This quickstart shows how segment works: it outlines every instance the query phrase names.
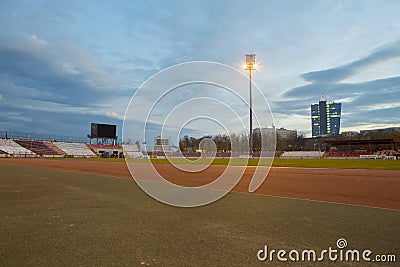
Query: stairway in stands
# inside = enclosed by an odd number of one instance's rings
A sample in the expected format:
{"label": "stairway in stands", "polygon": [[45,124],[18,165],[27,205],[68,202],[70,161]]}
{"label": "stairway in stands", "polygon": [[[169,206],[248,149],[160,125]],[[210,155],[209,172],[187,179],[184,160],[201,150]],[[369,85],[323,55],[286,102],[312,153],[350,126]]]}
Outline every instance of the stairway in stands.
{"label": "stairway in stands", "polygon": [[61,153],[45,144],[45,143],[41,141],[25,140],[15,140],[15,142],[24,147],[42,156],[45,155],[61,155]]}

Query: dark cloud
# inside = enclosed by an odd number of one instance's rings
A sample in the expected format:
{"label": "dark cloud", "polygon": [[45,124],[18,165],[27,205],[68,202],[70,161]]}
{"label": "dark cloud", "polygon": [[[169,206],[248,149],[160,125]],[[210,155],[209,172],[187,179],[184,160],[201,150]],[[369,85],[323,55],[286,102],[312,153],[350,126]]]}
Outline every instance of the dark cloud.
{"label": "dark cloud", "polygon": [[76,106],[92,106],[115,93],[113,86],[117,86],[116,82],[98,67],[96,69],[91,62],[85,62],[85,57],[78,60],[76,55],[65,55],[62,51],[56,50],[45,41],[40,39],[33,35],[9,40],[0,44],[0,57],[1,89],[4,94],[29,99],[37,99]]}
{"label": "dark cloud", "polygon": [[16,132],[27,132],[32,133],[62,135],[78,137],[86,137],[86,135],[90,133],[90,123],[95,122],[115,124],[117,125],[117,135],[121,137],[122,129],[122,121],[117,119],[110,118],[104,115],[88,114],[81,112],[48,111],[40,110],[33,110],[22,107],[13,107],[7,106],[6,111],[2,110],[0,114],[0,129]]}
{"label": "dark cloud", "polygon": [[[117,119],[120,115],[111,111],[116,108],[111,105],[113,100],[126,96],[127,103],[135,88],[119,88],[119,81],[109,74],[103,65],[91,56],[90,52],[76,46],[65,43],[61,45],[50,43],[34,35],[6,36],[0,36],[0,96],[8,101],[0,101],[0,129],[5,130],[23,132],[45,133],[85,137],[89,130],[90,122],[112,123],[122,126],[122,119]],[[121,134],[121,126],[118,130]]]}
{"label": "dark cloud", "polygon": [[[323,92],[328,93],[328,95],[332,97],[339,98],[351,96],[355,94],[367,94],[377,92],[384,94],[392,92],[398,92],[400,84],[400,76],[398,77],[394,77],[369,81],[365,82],[355,83],[313,83],[291,89],[282,94],[282,98],[295,99],[308,99],[312,98],[316,99]],[[370,99],[370,101],[375,101],[374,99]]]}
{"label": "dark cloud", "polygon": [[346,123],[351,123],[355,125],[370,124],[384,124],[388,123],[393,124],[399,124],[399,119],[397,114],[400,114],[400,106],[395,107],[391,107],[385,108],[384,107],[377,109],[370,110],[367,108],[347,115],[346,112],[343,115],[344,120],[345,118]]}
{"label": "dark cloud", "polygon": [[[349,78],[360,72],[365,68],[377,63],[383,62],[390,59],[400,58],[400,41],[392,45],[388,45],[374,52],[369,56],[351,63],[330,69],[302,74],[301,77],[307,81],[311,81],[311,83],[288,90],[282,94],[282,98],[295,99],[304,99],[318,96],[322,92],[326,92],[330,96],[337,98],[347,97],[356,94],[363,94],[365,99],[368,94],[379,92],[384,99],[386,94],[390,94],[393,92],[399,92],[400,80],[400,76],[374,80],[370,81],[355,83],[343,83],[342,80]],[[376,101],[372,97],[369,101]]]}
{"label": "dark cloud", "polygon": [[386,78],[354,83],[344,83],[343,80],[350,78],[368,68],[373,68],[375,64],[381,63],[393,59],[400,58],[400,42],[388,45],[376,50],[368,56],[356,61],[330,69],[306,73],[300,76],[305,80],[312,83],[289,89],[281,95],[281,99],[273,102],[273,108],[275,112],[282,114],[295,114],[309,116],[310,112],[310,104],[318,102],[322,92],[327,96],[327,100],[343,100],[342,112],[344,121],[347,127],[370,123],[377,124],[384,123],[388,120],[391,123],[400,123],[398,115],[400,107],[400,76]]}
{"label": "dark cloud", "polygon": [[307,103],[311,103],[316,100],[312,98],[305,98],[300,101],[296,99],[297,100],[276,100],[271,102],[271,108],[274,112],[282,114],[291,114],[295,113],[300,115],[304,115],[310,113],[304,110],[308,108]]}
{"label": "dark cloud", "polygon": [[[128,1],[118,1],[102,5],[94,4],[90,1],[75,3],[64,1],[35,2],[3,1],[0,19],[0,114],[7,114],[10,127],[18,121],[21,130],[29,120],[44,118],[54,122],[55,128],[62,127],[61,122],[75,124],[74,120],[82,127],[87,127],[79,121],[111,110],[121,114],[136,88],[157,71],[175,64],[193,60],[204,60],[217,61],[238,67],[245,53],[254,51],[264,68],[256,77],[275,75],[287,67],[288,75],[294,76],[291,66],[299,62],[311,67],[325,50],[336,52],[340,49],[364,49],[370,45],[385,41],[393,40],[397,21],[397,6],[376,4],[376,8],[361,9],[355,13],[353,4],[343,5],[347,12],[333,13],[332,4],[316,5],[307,5],[296,3],[290,8],[278,1],[255,1],[250,6],[238,1],[175,2],[145,1],[133,4]],[[353,103],[352,113],[364,111],[367,104],[399,102],[398,91],[399,77],[395,77],[361,83],[348,84],[343,81],[374,65],[399,56],[399,42],[376,49],[367,57],[329,69],[305,73],[301,77],[310,84],[294,88],[281,95],[282,99],[273,103],[273,110],[281,113],[307,115],[310,104],[316,102],[323,91],[332,99],[353,98],[351,103],[345,103],[345,111]],[[358,37],[345,43],[340,34],[346,31],[352,22],[359,22],[360,29],[367,26],[360,20],[366,16],[373,29],[364,31],[363,40]],[[48,112],[25,109],[29,105],[34,105],[48,107]],[[79,108],[86,108],[93,113],[78,113]],[[13,112],[8,111],[3,103],[12,104]],[[385,11],[387,15],[383,21],[380,14]],[[377,116],[380,110],[372,112],[370,116]],[[38,131],[46,125],[38,123]],[[105,120],[111,116],[97,115]],[[54,107],[66,107],[63,112]],[[0,128],[7,128],[7,123],[3,123]],[[41,117],[30,114],[37,112]],[[327,53],[331,58],[337,55]],[[276,67],[276,72],[268,73]],[[53,120],[53,114],[59,121]]]}
{"label": "dark cloud", "polygon": [[396,42],[396,43],[385,46],[377,50],[368,56],[359,60],[334,68],[325,70],[311,72],[300,75],[305,81],[317,83],[332,83],[339,82],[346,79],[351,77],[358,73],[367,67],[393,58],[400,57],[400,42]]}

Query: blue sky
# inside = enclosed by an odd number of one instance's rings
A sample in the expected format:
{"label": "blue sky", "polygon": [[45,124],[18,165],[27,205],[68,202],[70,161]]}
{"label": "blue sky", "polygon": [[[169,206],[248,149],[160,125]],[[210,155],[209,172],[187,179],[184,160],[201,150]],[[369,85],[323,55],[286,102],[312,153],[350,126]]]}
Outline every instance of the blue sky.
{"label": "blue sky", "polygon": [[174,1],[168,1],[109,1],[101,4],[97,1],[0,1],[0,130],[84,136],[90,131],[90,122],[117,123],[121,132],[122,119],[128,103],[135,90],[148,78],[159,71],[174,64],[197,60],[218,62],[241,69],[246,52],[256,53],[260,68],[254,74],[254,81],[262,90],[270,103],[277,127],[296,129],[310,135],[310,104],[319,101],[323,90],[327,99],[343,103],[342,130],[356,130],[400,125],[400,1]]}

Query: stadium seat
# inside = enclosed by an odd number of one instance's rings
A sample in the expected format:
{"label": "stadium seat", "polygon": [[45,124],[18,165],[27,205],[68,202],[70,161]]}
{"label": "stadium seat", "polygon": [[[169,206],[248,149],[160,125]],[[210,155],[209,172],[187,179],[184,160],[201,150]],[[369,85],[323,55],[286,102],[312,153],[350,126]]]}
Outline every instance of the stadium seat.
{"label": "stadium seat", "polygon": [[68,155],[74,157],[87,157],[85,158],[92,157],[96,157],[96,154],[84,143],[78,143],[60,142],[53,142],[53,144],[63,151]]}
{"label": "stadium seat", "polygon": [[285,151],[281,156],[281,158],[286,159],[318,159],[322,157],[323,153],[324,152],[318,151]]}
{"label": "stadium seat", "polygon": [[46,142],[42,141],[24,140],[15,140],[15,142],[24,147],[34,152],[39,155],[44,156],[59,156],[63,155],[62,153],[55,148],[50,144]]}
{"label": "stadium seat", "polygon": [[34,156],[37,154],[32,151],[20,145],[13,140],[9,139],[0,139],[0,150],[10,155],[12,155],[15,157],[30,156]]}
{"label": "stadium seat", "polygon": [[130,158],[143,158],[143,154],[140,150],[139,146],[136,144],[124,144],[122,145],[126,155],[127,156]]}

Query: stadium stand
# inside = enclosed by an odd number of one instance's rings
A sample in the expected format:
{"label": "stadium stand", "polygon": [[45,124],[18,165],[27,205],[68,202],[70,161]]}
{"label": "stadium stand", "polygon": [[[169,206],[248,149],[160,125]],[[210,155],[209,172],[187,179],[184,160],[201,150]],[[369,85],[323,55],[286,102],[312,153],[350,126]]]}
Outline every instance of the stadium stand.
{"label": "stadium stand", "polygon": [[373,152],[369,151],[330,151],[325,154],[326,158],[360,158],[361,155],[370,155],[374,154]]}
{"label": "stadium stand", "polygon": [[143,153],[140,150],[139,146],[136,144],[124,144],[122,145],[126,156],[132,158],[141,158],[143,157]]}
{"label": "stadium stand", "polygon": [[96,155],[86,144],[82,143],[78,143],[58,142],[53,142],[53,144],[63,151],[68,155],[74,157],[83,157],[87,158],[92,157],[96,157]]}
{"label": "stadium stand", "polygon": [[104,144],[89,144],[89,147],[93,149],[98,149],[115,150],[120,150],[122,149],[120,145]]}
{"label": "stadium stand", "polygon": [[43,143],[47,145],[50,148],[54,150],[59,154],[61,155],[65,155],[65,152],[60,149],[50,142],[48,141],[43,141]]}
{"label": "stadium stand", "polygon": [[101,157],[106,158],[116,158],[123,157],[122,149],[121,145],[105,144],[88,144],[89,147],[96,153]]}
{"label": "stadium stand", "polygon": [[0,158],[3,157],[7,157],[8,154],[5,152],[1,150],[0,151]]}
{"label": "stadium stand", "polygon": [[215,156],[218,157],[224,158],[228,158],[232,155],[231,154],[230,152],[217,152]]}
{"label": "stadium stand", "polygon": [[61,157],[63,156],[63,154],[57,151],[55,148],[48,144],[42,141],[24,140],[15,140],[15,142],[24,147],[34,152],[39,155],[46,157],[46,156]]}
{"label": "stadium stand", "polygon": [[35,157],[36,155],[35,153],[28,149],[23,147],[17,143],[13,140],[9,139],[0,139],[0,150],[4,152],[9,155],[11,155],[15,157]]}
{"label": "stadium stand", "polygon": [[284,151],[282,155],[281,156],[282,159],[318,159],[322,157],[323,156],[323,152],[319,151]]}
{"label": "stadium stand", "polygon": [[185,158],[183,154],[181,152],[177,151],[173,151],[169,153],[168,157],[171,158]]}
{"label": "stadium stand", "polygon": [[201,157],[201,153],[199,152],[183,152],[182,154],[187,158],[199,158]]}

